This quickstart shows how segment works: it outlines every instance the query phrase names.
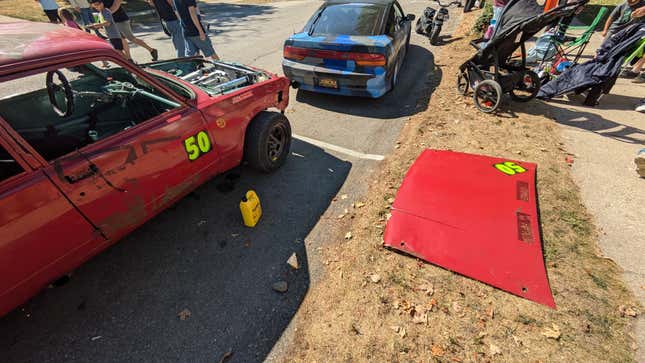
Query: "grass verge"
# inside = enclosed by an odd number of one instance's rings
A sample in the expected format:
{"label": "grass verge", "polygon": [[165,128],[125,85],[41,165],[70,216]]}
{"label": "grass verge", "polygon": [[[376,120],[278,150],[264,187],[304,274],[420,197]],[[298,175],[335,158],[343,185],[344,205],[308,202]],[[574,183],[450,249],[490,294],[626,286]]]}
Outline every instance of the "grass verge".
{"label": "grass verge", "polygon": [[[565,361],[595,362],[600,361],[628,362],[633,360],[635,345],[630,331],[639,308],[621,280],[620,270],[612,261],[601,256],[597,248],[597,232],[580,198],[579,191],[571,177],[558,127],[553,120],[526,112],[530,104],[509,104],[509,110],[496,115],[482,114],[475,109],[471,98],[457,95],[454,86],[458,65],[472,55],[467,34],[479,14],[475,12],[465,15],[454,37],[465,37],[445,46],[434,56],[445,78],[431,80],[436,86],[427,111],[412,117],[401,134],[397,148],[375,173],[367,199],[355,202],[362,207],[352,209],[353,219],[345,218],[334,238],[338,241],[324,249],[325,277],[310,290],[296,318],[294,340],[287,361],[311,362],[364,361],[386,362],[407,361]],[[429,146],[439,148],[538,162],[538,185],[545,258],[551,285],[558,309],[553,310],[409,257],[382,248],[382,235],[390,203],[408,168],[422,150]],[[351,231],[353,238],[343,238]]]}

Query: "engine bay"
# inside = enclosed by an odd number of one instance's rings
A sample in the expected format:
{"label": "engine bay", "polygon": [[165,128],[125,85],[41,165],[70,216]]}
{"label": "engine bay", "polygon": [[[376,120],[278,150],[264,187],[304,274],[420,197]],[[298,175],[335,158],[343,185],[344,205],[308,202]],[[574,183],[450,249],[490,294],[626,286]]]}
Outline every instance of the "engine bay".
{"label": "engine bay", "polygon": [[217,61],[209,61],[199,58],[200,59],[180,59],[160,62],[144,65],[146,67],[162,71],[172,75],[200,88],[210,95],[219,95],[229,93],[243,87],[264,81],[270,78],[266,73],[252,69],[242,65]]}

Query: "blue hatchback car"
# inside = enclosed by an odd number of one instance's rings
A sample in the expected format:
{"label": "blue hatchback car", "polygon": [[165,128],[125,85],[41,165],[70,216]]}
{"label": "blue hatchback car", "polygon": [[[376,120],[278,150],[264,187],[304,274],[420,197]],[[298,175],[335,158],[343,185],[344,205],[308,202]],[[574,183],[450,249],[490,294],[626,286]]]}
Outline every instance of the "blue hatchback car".
{"label": "blue hatchback car", "polygon": [[394,87],[397,81],[399,71],[406,55],[409,44],[413,14],[405,15],[397,0],[328,0],[315,12],[302,31],[293,35],[285,41],[284,48],[283,70],[294,86],[305,90],[330,94],[379,98]]}

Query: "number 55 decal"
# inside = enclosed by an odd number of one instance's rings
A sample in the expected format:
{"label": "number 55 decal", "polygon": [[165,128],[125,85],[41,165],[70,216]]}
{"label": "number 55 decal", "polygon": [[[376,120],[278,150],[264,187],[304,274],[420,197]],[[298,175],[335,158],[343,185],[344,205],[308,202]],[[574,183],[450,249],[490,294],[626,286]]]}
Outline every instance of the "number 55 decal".
{"label": "number 55 decal", "polygon": [[191,136],[184,140],[185,149],[188,155],[189,160],[193,161],[199,158],[201,155],[210,151],[212,146],[208,134],[204,131],[200,131],[197,135]]}
{"label": "number 55 decal", "polygon": [[519,165],[515,164],[515,163],[510,161],[506,161],[506,162],[495,164],[494,167],[503,173],[509,175],[513,175],[521,173],[525,173],[526,169]]}

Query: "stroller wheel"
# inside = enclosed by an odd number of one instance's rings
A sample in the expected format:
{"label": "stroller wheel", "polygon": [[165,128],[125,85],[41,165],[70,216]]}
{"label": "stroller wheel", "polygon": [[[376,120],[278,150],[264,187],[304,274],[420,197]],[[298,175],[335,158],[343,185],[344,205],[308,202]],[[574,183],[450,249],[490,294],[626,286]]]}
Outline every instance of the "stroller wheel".
{"label": "stroller wheel", "polygon": [[510,95],[513,100],[517,102],[528,102],[536,96],[540,89],[541,83],[539,76],[534,71],[526,70],[519,81],[515,84],[513,89],[510,91]]}
{"label": "stroller wheel", "polygon": [[464,72],[460,72],[457,77],[457,91],[462,95],[467,95],[469,88],[469,83],[468,74],[465,70]]}
{"label": "stroller wheel", "polygon": [[496,110],[501,102],[502,92],[501,86],[495,80],[485,80],[480,82],[475,86],[473,95],[474,103],[479,110],[485,113],[490,113]]}

